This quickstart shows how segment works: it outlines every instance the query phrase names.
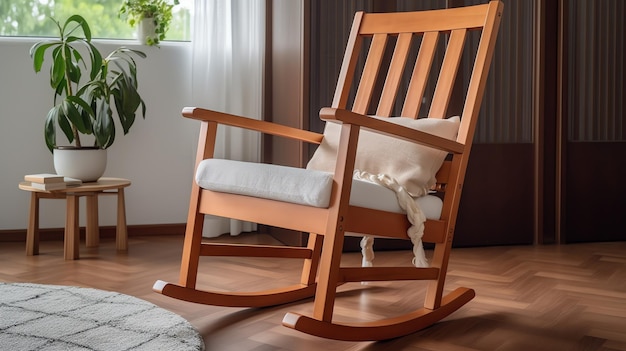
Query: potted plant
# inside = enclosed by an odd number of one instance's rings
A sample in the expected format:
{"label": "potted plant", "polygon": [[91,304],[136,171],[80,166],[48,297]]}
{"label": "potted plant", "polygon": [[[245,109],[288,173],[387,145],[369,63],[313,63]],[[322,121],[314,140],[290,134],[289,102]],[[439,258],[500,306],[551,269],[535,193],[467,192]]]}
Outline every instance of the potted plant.
{"label": "potted plant", "polygon": [[[58,174],[87,181],[96,181],[103,173],[106,166],[106,149],[113,144],[116,134],[116,126],[113,118],[115,109],[124,133],[127,134],[135,121],[135,115],[140,106],[145,119],[145,104],[138,91],[137,66],[134,57],[147,57],[143,52],[120,46],[104,58],[91,41],[91,33],[88,23],[81,15],[73,15],[62,24],[54,19],[59,31],[59,37],[41,41],[33,45],[30,50],[35,72],[40,72],[48,52],[50,56],[50,84],[54,92],[53,107],[49,110],[45,122],[45,137],[46,145],[54,154],[55,168]],[[57,146],[56,137],[57,125],[73,146],[69,147]],[[93,140],[93,145],[87,148],[80,139],[85,135],[90,135]],[[86,171],[66,169],[68,162],[74,166],[86,166]],[[63,158],[69,154],[80,158],[77,164]],[[105,163],[98,165],[88,165],[95,159]],[[88,156],[84,154],[85,149],[90,149]]]}
{"label": "potted plant", "polygon": [[172,0],[171,2],[166,0],[124,0],[118,14],[120,18],[125,20],[133,27],[138,26],[138,38],[145,44],[151,46],[157,46],[165,37],[172,19],[172,10],[174,6],[179,4],[179,0]]}

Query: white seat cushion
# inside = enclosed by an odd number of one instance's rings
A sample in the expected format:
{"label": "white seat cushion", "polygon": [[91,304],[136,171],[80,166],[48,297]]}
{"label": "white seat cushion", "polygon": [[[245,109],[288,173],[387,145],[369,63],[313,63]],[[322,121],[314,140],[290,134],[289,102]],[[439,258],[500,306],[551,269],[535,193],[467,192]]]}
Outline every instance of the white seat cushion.
{"label": "white seat cushion", "polygon": [[[238,194],[325,208],[329,206],[332,183],[332,173],[320,171],[257,163],[218,159],[207,159],[200,163],[196,173],[196,182],[202,188],[214,191]],[[398,213],[406,213],[399,205],[395,192],[385,187],[365,180],[353,179],[350,205],[381,210]],[[439,219],[442,207],[442,200],[432,195],[426,195],[415,199],[418,204],[428,219]]]}
{"label": "white seat cushion", "polygon": [[330,190],[332,186],[332,174],[324,171],[308,171],[304,169],[266,164],[219,159],[206,159],[200,163],[196,172],[196,183],[203,188],[215,191],[250,196],[325,208],[329,206],[330,198]]}
{"label": "white seat cushion", "polygon": [[[373,209],[397,213],[407,213],[400,207],[396,193],[388,188],[375,183],[360,179],[353,179],[350,201],[350,205]],[[415,198],[415,201],[424,214],[427,219],[440,219],[443,203],[441,199],[434,195],[426,195]]]}

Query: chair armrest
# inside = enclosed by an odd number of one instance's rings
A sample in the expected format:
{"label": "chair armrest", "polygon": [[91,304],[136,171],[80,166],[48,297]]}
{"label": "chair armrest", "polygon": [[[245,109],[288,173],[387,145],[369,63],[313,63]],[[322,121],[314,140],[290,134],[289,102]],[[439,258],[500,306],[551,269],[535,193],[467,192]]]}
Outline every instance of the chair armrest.
{"label": "chair armrest", "polygon": [[322,134],[282,125],[270,122],[252,119],[225,113],[214,111],[196,107],[184,107],[181,114],[185,117],[202,121],[211,121],[220,124],[232,126],[257,131],[262,133],[285,137],[311,143],[320,144],[323,136]]}
{"label": "chair armrest", "polygon": [[332,108],[322,108],[320,111],[320,119],[327,121],[336,121],[343,123],[352,124],[367,128],[371,131],[392,136],[397,137],[413,142],[445,151],[458,154],[463,153],[465,149],[465,145],[452,140],[421,131],[410,128],[365,115],[359,114],[348,110]]}

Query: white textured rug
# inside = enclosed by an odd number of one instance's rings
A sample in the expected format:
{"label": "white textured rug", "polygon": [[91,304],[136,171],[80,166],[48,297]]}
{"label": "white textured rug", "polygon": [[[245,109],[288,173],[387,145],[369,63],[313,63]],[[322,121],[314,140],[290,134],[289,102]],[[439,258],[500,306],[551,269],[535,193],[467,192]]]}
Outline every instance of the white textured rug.
{"label": "white textured rug", "polygon": [[189,322],[177,315],[148,302],[128,295],[89,288],[21,283],[0,283],[0,350],[101,350],[111,351],[134,350],[204,350],[204,344],[202,338]]}

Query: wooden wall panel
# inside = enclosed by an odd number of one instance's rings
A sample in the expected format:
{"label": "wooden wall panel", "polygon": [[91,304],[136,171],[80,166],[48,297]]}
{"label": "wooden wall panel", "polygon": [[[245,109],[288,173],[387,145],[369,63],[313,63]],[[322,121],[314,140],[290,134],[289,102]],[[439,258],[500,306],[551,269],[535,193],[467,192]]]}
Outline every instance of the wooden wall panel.
{"label": "wooden wall panel", "polygon": [[626,125],[624,118],[626,111],[624,104],[626,97],[626,67],[625,47],[626,27],[624,20],[626,13],[626,3],[622,0],[608,0],[598,1],[574,0],[566,3],[568,20],[567,31],[564,38],[567,42],[567,74],[569,83],[566,91],[568,107],[568,141],[626,141]]}
{"label": "wooden wall panel", "polygon": [[626,225],[622,218],[626,208],[626,186],[624,182],[626,167],[623,161],[626,157],[626,130],[624,102],[626,98],[625,45],[626,27],[623,20],[626,15],[626,2],[619,0],[587,1],[582,0],[562,1],[562,25],[561,39],[564,44],[561,64],[563,68],[562,95],[563,99],[562,130],[560,157],[561,162],[559,182],[561,191],[558,200],[560,204],[560,221],[559,241],[564,243],[601,241],[626,240]]}

